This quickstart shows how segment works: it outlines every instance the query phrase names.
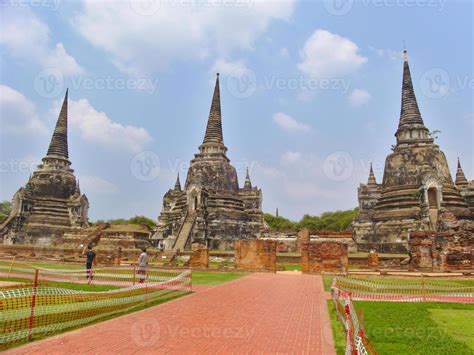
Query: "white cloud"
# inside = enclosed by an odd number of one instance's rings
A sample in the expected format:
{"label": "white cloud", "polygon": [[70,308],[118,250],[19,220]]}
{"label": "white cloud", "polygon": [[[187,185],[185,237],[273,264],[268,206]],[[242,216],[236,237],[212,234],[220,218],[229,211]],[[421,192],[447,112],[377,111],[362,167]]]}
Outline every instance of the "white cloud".
{"label": "white cloud", "polygon": [[402,51],[397,51],[390,49],[384,49],[376,48],[372,46],[369,46],[369,48],[372,52],[376,53],[376,55],[382,58],[386,58],[392,60],[401,60],[403,57]]}
{"label": "white cloud", "polygon": [[[70,124],[78,128],[81,138],[86,141],[90,142],[113,149],[117,148],[127,150],[136,153],[142,150],[146,145],[152,141],[150,134],[144,128],[121,124],[113,121],[108,117],[106,113],[97,111],[86,99],[81,99],[76,101],[69,99],[68,114]],[[60,102],[57,101],[51,111],[55,114],[59,113]]]}
{"label": "white cloud", "polygon": [[332,33],[325,30],[317,29],[305,43],[303,49],[300,51],[301,61],[298,65],[298,69],[304,74],[320,78],[327,78],[343,76],[357,71],[363,64],[367,62],[367,58],[358,54],[359,49],[357,45],[349,39]]}
{"label": "white cloud", "polygon": [[211,70],[214,73],[219,73],[223,75],[232,75],[238,77],[248,72],[249,70],[245,64],[242,60],[234,61],[228,61],[224,59],[220,58],[214,64]]}
{"label": "white cloud", "polygon": [[83,70],[72,56],[67,53],[62,43],[58,43],[54,46],[51,44],[50,31],[48,26],[44,23],[27,7],[18,7],[2,6],[2,31],[0,31],[0,44],[6,48],[14,57],[38,63],[43,68],[53,68],[62,72],[63,75],[72,75],[81,73]]}
{"label": "white cloud", "polygon": [[47,129],[43,122],[38,117],[34,104],[26,98],[23,94],[8,86],[0,85],[0,113],[1,131],[5,133],[34,134],[47,134]]}
{"label": "white cloud", "polygon": [[103,1],[86,1],[79,13],[72,21],[75,29],[88,41],[109,54],[113,63],[121,70],[130,75],[146,75],[161,69],[174,62],[201,59],[211,56],[224,57],[234,50],[239,49],[247,50],[252,49],[256,41],[267,29],[270,23],[275,20],[287,20],[293,14],[294,0],[275,1],[270,3],[263,0],[250,1],[235,2],[236,6],[230,6],[224,3],[211,6],[205,2],[187,2],[161,1],[159,8],[154,9],[148,14],[142,12],[147,10],[139,7],[139,3]]}
{"label": "white cloud", "polygon": [[301,153],[297,152],[287,151],[282,156],[281,160],[283,164],[292,163],[297,161],[301,159],[302,156]]}
{"label": "white cloud", "polygon": [[51,50],[49,54],[44,61],[43,65],[48,68],[53,68],[57,69],[61,71],[63,75],[70,75],[79,74],[83,72],[83,70],[78,64],[75,59],[66,52],[62,43],[57,43],[55,49]]}
{"label": "white cloud", "polygon": [[354,89],[350,94],[348,98],[350,105],[354,107],[358,107],[366,104],[371,100],[371,96],[369,92],[363,89]]}
{"label": "white cloud", "polygon": [[114,184],[107,180],[97,176],[80,176],[79,179],[82,192],[83,191],[90,192],[94,192],[106,194],[110,194],[115,193],[119,191],[118,187]]}
{"label": "white cloud", "polygon": [[307,125],[299,122],[290,116],[284,113],[280,112],[273,115],[273,120],[278,126],[287,131],[298,131],[307,132],[311,130],[310,126]]}
{"label": "white cloud", "polygon": [[286,47],[282,47],[279,51],[279,55],[284,59],[288,59],[290,58],[290,54],[287,48]]}

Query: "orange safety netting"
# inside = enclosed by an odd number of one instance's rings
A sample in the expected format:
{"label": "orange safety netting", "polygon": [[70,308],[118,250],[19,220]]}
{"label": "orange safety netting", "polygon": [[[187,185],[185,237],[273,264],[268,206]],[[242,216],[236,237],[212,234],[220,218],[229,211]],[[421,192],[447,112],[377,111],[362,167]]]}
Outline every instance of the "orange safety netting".
{"label": "orange safety netting", "polygon": [[[6,261],[0,261],[0,276],[19,277],[28,279],[32,282],[0,287],[0,348],[4,348],[13,343],[44,336],[85,325],[132,309],[145,303],[172,298],[191,291],[191,271],[184,269],[168,269],[148,268],[144,275],[140,275],[134,266],[99,268],[90,273],[83,269],[51,269],[35,267],[25,263]],[[94,291],[98,287],[106,290]],[[90,284],[90,286],[77,285],[79,284]]]}

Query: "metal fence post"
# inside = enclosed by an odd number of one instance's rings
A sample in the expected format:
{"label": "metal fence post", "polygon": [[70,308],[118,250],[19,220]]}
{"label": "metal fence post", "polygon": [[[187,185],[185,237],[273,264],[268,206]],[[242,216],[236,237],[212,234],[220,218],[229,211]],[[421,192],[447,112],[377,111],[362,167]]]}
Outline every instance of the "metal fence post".
{"label": "metal fence post", "polygon": [[31,309],[29,323],[28,330],[29,328],[28,339],[28,340],[32,340],[32,335],[34,323],[34,313],[36,300],[36,296],[38,283],[38,278],[39,270],[35,268],[35,276],[33,285],[33,289],[31,303]]}

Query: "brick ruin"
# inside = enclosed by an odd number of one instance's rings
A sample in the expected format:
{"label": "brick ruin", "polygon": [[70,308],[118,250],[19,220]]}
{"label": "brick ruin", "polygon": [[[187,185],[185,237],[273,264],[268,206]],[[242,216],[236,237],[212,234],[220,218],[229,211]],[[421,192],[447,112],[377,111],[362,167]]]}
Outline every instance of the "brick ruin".
{"label": "brick ruin", "polygon": [[348,268],[348,245],[342,242],[326,241],[316,241],[314,242],[304,242],[301,246],[301,260],[303,273],[337,272],[346,273]]}
{"label": "brick ruin", "polygon": [[437,231],[418,231],[410,233],[409,245],[410,265],[411,269],[428,269],[436,271],[461,270],[472,269],[474,265],[473,261],[474,257],[474,222],[459,220],[451,212],[444,210],[440,214]]}
{"label": "brick ruin", "polygon": [[407,54],[405,50],[404,55],[401,108],[398,128],[395,134],[396,143],[391,154],[386,157],[382,183],[378,185],[371,166],[367,184],[361,184],[358,189],[359,214],[353,221],[353,235],[359,251],[368,251],[375,248],[378,252],[405,253],[408,247],[408,239],[411,232],[435,230],[439,214],[442,209],[448,210],[459,220],[473,221],[474,201],[474,183],[466,180],[459,163],[455,181],[453,181],[445,154],[435,142],[433,136],[425,125],[418,106],[412,82]]}
{"label": "brick ruin", "polygon": [[232,250],[235,240],[257,238],[264,226],[262,207],[262,191],[257,187],[252,185],[248,171],[243,187],[239,186],[237,171],[230,163],[223,137],[219,81],[219,75],[217,77],[206,130],[203,142],[199,147],[199,151],[191,162],[183,189],[178,176],[175,186],[164,195],[162,212],[159,217],[157,231],[153,238],[167,250],[177,251],[190,250],[193,243],[205,244],[211,249]]}
{"label": "brick ruin", "polygon": [[378,253],[374,250],[371,250],[368,254],[367,262],[367,266],[371,268],[377,268],[379,265],[379,257]]}
{"label": "brick ruin", "polygon": [[50,143],[47,153],[42,162],[31,176],[25,186],[20,188],[13,197],[11,214],[0,224],[0,241],[4,244],[54,244],[61,241],[62,235],[66,232],[70,232],[88,227],[88,215],[89,203],[86,195],[82,194],[69,159],[68,144],[68,92],[66,92],[64,99]]}
{"label": "brick ruin", "polygon": [[193,268],[208,268],[209,266],[209,251],[206,245],[199,245],[194,248],[194,249],[189,259],[185,264],[185,266]]}
{"label": "brick ruin", "polygon": [[237,269],[256,271],[267,271],[276,272],[276,258],[277,242],[270,240],[240,240],[235,242],[235,263]]}

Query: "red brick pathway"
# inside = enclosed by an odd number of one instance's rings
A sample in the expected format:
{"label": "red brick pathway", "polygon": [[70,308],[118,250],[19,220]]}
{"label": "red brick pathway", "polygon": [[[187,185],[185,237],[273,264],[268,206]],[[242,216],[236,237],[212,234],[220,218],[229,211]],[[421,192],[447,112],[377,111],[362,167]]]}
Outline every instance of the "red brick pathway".
{"label": "red brick pathway", "polygon": [[87,327],[48,339],[38,341],[12,350],[8,353],[66,353],[70,354],[85,353],[109,354],[149,353],[291,353],[335,354],[330,324],[321,277],[312,275],[252,274],[243,278],[218,286],[201,290],[194,294],[145,310]]}

